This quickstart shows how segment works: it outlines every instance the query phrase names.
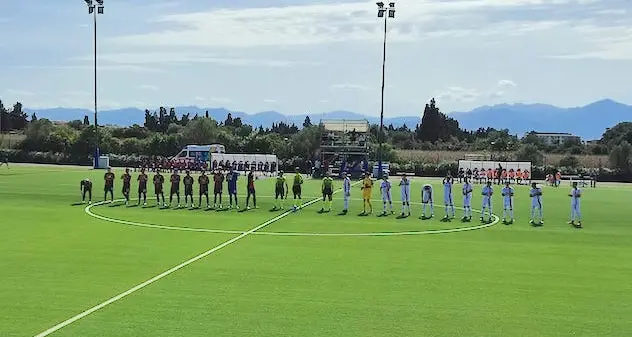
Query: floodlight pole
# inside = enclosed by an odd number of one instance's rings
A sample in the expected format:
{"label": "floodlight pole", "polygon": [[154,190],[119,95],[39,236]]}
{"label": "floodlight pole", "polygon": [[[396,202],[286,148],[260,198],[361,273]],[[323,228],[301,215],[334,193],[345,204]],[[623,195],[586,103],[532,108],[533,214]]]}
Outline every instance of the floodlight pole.
{"label": "floodlight pole", "polygon": [[95,138],[94,161],[94,168],[99,169],[100,145],[100,140],[98,126],[98,85],[97,62],[97,14],[104,14],[104,9],[103,0],[96,0],[96,4],[93,0],[84,0],[88,6],[89,14],[93,14],[93,49],[94,69],[93,67],[94,75],[94,81],[93,85],[94,91],[94,116]]}
{"label": "floodlight pole", "polygon": [[93,85],[94,91],[94,117],[95,135],[95,139],[94,166],[95,170],[99,168],[100,146],[100,141],[98,127],[98,99],[97,62],[97,10],[93,10],[93,30],[94,62],[94,81]]}
{"label": "floodlight pole", "polygon": [[388,18],[394,18],[395,10],[395,3],[390,3],[387,9],[382,2],[377,2],[378,10],[378,17],[384,17],[383,46],[382,73],[381,96],[380,124],[378,138],[379,145],[378,154],[378,179],[382,179],[384,175],[383,168],[383,150],[384,134],[383,132],[384,124],[385,78],[386,57],[387,43],[387,26]]}

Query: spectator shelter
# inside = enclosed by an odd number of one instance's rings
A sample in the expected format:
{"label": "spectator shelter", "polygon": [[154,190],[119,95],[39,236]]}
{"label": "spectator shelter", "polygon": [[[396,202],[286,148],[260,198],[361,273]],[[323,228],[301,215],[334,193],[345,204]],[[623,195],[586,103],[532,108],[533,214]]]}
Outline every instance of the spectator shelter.
{"label": "spectator shelter", "polygon": [[345,171],[351,173],[353,177],[359,177],[361,174],[369,169],[368,161],[369,147],[369,132],[370,126],[368,120],[324,120],[320,122],[321,130],[320,158],[322,170],[336,176],[340,176]]}

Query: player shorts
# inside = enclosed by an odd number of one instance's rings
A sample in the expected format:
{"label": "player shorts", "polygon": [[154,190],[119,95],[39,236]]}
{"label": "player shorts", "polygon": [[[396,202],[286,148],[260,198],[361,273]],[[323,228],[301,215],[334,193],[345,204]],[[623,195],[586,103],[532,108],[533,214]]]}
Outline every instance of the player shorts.
{"label": "player shorts", "polygon": [[179,194],[179,186],[171,186],[170,191],[171,194]]}
{"label": "player shorts", "polygon": [[282,198],[285,196],[285,192],[283,188],[276,188],[275,191],[275,198],[277,198],[278,199],[279,197]]}
{"label": "player shorts", "polygon": [[147,192],[147,188],[146,185],[142,186],[144,185],[139,185],[138,192],[139,193],[145,193]]}
{"label": "player shorts", "polygon": [[410,192],[408,191],[401,191],[400,193],[400,197],[402,202],[410,202]]}
{"label": "player shorts", "polygon": [[453,203],[452,197],[451,196],[449,197],[444,197],[444,204],[448,205],[452,205]]}
{"label": "player shorts", "polygon": [[206,186],[199,188],[199,194],[202,195],[208,195],[208,187]]}
{"label": "player shorts", "polygon": [[297,186],[293,186],[292,189],[294,196],[300,196],[302,192],[302,189],[300,185],[295,185]]}
{"label": "player shorts", "polygon": [[505,209],[509,209],[513,208],[513,204],[512,200],[504,200],[504,207]]}
{"label": "player shorts", "polygon": [[471,196],[467,196],[469,197],[464,197],[463,202],[464,206],[470,207],[471,205]]}
{"label": "player shorts", "polygon": [[131,189],[131,188],[130,184],[124,184],[122,189],[122,193],[125,194],[126,194],[130,193]]}
{"label": "player shorts", "polygon": [[222,187],[215,186],[214,190],[214,194],[222,194],[223,190]]}
{"label": "player shorts", "polygon": [[390,192],[386,193],[382,193],[382,200],[385,201],[391,201],[391,196]]}
{"label": "player shorts", "polygon": [[323,196],[331,197],[333,194],[333,192],[331,188],[324,188],[322,192],[323,194]]}
{"label": "player shorts", "polygon": [[105,185],[104,187],[104,191],[107,192],[113,192],[113,185]]}
{"label": "player shorts", "polygon": [[255,188],[249,187],[247,190],[248,195],[255,195],[256,193],[256,192]]}
{"label": "player shorts", "polygon": [[237,194],[237,190],[236,186],[229,186],[228,189],[228,193],[231,195],[235,195]]}
{"label": "player shorts", "polygon": [[371,199],[372,191],[370,188],[364,188],[363,191],[362,195],[364,200],[369,200]]}
{"label": "player shorts", "polygon": [[165,191],[163,191],[163,186],[161,185],[155,185],[155,193],[156,195],[161,194]]}
{"label": "player shorts", "polygon": [[185,185],[184,192],[185,190],[185,195],[188,196],[192,196],[193,194],[193,187],[188,185]]}

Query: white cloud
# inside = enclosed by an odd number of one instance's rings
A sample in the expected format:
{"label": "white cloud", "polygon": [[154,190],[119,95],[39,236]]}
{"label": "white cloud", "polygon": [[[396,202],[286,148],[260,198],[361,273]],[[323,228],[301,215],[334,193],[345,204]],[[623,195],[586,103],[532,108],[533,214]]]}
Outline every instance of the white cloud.
{"label": "white cloud", "polygon": [[[165,15],[152,20],[166,28],[160,32],[122,36],[109,39],[112,43],[130,46],[210,47],[242,47],[308,45],[331,42],[381,40],[380,22],[376,16],[374,4],[362,1],[350,3],[298,5],[283,7],[273,7],[226,9],[219,9],[183,14]],[[545,5],[584,4],[596,2],[600,0],[465,0],[444,1],[422,0],[400,0],[398,4],[397,19],[391,23],[390,40],[417,40],[427,37],[443,35],[459,35],[522,32],[548,28],[559,23],[554,21],[543,25],[535,25],[531,22],[502,22],[481,24],[481,19],[493,11],[531,5]]]}
{"label": "white cloud", "polygon": [[21,97],[34,96],[37,94],[36,93],[24,90],[14,89],[8,89],[4,92],[8,95],[10,96]]}
{"label": "white cloud", "polygon": [[[129,66],[169,64],[173,65],[197,63],[204,63],[231,66],[254,66],[277,67],[310,66],[318,65],[319,63],[284,60],[263,59],[255,58],[243,58],[233,55],[217,55],[205,53],[189,52],[128,52],[124,53],[107,53],[99,54],[98,60],[112,66]],[[70,59],[76,61],[83,61],[87,62],[93,60],[93,56],[88,55],[77,57]]]}
{"label": "white cloud", "polygon": [[496,85],[500,88],[513,88],[517,87],[516,83],[510,80],[499,80]]}
{"label": "white cloud", "polygon": [[277,101],[273,99],[265,98],[267,99],[263,99],[263,102],[266,103],[270,104],[277,103]]}
{"label": "white cloud", "polygon": [[462,103],[468,103],[480,101],[491,98],[492,99],[500,98],[505,96],[512,92],[513,89],[517,87],[517,85],[513,80],[504,79],[499,81],[493,86],[485,90],[481,90],[472,88],[467,88],[459,86],[451,86],[439,91],[435,92],[436,101],[442,101]]}
{"label": "white cloud", "polygon": [[153,91],[157,91],[160,89],[157,86],[153,85],[143,84],[145,85],[141,85],[137,86],[137,88],[145,90]]}
{"label": "white cloud", "polygon": [[358,84],[344,83],[342,84],[334,84],[330,86],[330,89],[339,90],[357,90],[362,91],[371,90],[366,86]]}

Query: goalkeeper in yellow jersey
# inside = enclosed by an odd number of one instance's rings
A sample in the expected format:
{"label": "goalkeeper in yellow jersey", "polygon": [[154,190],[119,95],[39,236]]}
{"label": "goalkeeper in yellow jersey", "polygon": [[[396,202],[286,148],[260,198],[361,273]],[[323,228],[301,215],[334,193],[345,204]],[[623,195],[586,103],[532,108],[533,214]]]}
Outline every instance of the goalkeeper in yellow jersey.
{"label": "goalkeeper in yellow jersey", "polygon": [[288,185],[283,171],[279,171],[275,184],[275,205],[273,209],[274,210],[284,209],[284,201],[287,197],[289,193]]}
{"label": "goalkeeper in yellow jersey", "polygon": [[328,173],[325,173],[325,177],[323,179],[322,183],[322,187],[323,205],[320,211],[322,213],[331,211],[332,204],[333,188],[333,180],[329,175]]}
{"label": "goalkeeper in yellow jersey", "polygon": [[[363,192],[363,210],[362,215],[372,214],[373,210],[371,200],[373,184],[373,180],[372,180],[369,172],[366,172],[365,175],[364,179],[363,179],[361,188]],[[369,210],[368,214],[367,212],[367,205],[369,209]]]}

